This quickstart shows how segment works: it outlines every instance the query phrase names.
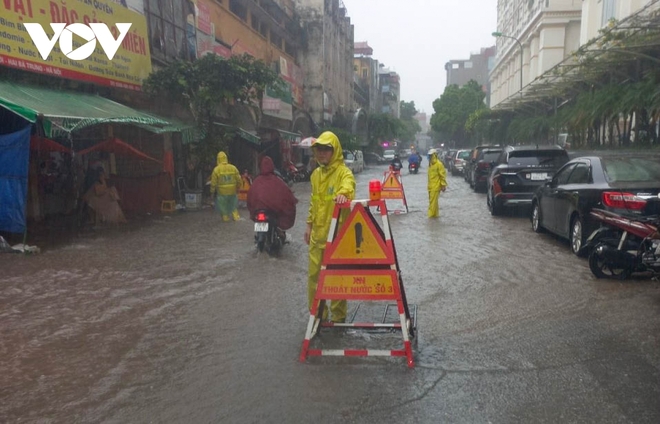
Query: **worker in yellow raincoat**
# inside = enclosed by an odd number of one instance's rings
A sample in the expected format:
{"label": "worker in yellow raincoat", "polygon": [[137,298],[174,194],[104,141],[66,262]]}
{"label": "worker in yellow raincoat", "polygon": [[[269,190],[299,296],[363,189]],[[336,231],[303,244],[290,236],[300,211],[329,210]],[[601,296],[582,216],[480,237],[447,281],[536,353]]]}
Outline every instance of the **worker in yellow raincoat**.
{"label": "worker in yellow raincoat", "polygon": [[438,157],[438,153],[436,149],[430,149],[428,153],[430,163],[428,171],[428,187],[429,199],[428,218],[436,218],[440,216],[438,202],[439,193],[445,191],[447,187],[446,176],[446,170],[442,162]]}
{"label": "worker in yellow raincoat", "polygon": [[237,191],[241,188],[242,182],[239,172],[236,167],[228,163],[227,155],[222,151],[217,154],[217,165],[214,169],[211,178],[211,194],[214,199],[216,207],[222,215],[223,221],[230,221],[229,215],[231,214],[235,222],[241,219],[237,209],[238,205]]}
{"label": "worker in yellow raincoat", "polygon": [[[314,156],[319,165],[311,175],[311,197],[305,237],[305,241],[309,246],[308,303],[311,311],[317,286],[321,264],[325,249],[335,204],[340,204],[354,199],[356,183],[352,172],[344,163],[343,152],[339,140],[333,132],[324,132],[316,140],[312,146]],[[347,311],[347,304],[345,300],[332,300],[330,306],[331,318],[333,322],[345,322]],[[328,311],[327,306],[323,312],[323,319],[328,319]],[[345,219],[349,209],[345,209],[341,218]]]}

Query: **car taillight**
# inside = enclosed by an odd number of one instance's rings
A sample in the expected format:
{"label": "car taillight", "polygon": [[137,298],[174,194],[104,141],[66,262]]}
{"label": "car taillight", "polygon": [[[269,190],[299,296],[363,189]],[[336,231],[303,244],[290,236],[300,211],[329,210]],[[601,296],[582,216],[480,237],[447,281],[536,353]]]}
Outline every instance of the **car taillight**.
{"label": "car taillight", "polygon": [[640,210],[644,208],[646,204],[646,200],[642,199],[638,197],[633,193],[619,192],[604,192],[602,195],[602,200],[605,205],[609,207],[621,209]]}
{"label": "car taillight", "polygon": [[265,213],[261,212],[259,213],[258,213],[256,217],[256,221],[263,222],[267,221],[267,218]]}
{"label": "car taillight", "polygon": [[486,162],[482,162],[478,163],[477,167],[482,170],[487,169],[490,167],[490,164]]}

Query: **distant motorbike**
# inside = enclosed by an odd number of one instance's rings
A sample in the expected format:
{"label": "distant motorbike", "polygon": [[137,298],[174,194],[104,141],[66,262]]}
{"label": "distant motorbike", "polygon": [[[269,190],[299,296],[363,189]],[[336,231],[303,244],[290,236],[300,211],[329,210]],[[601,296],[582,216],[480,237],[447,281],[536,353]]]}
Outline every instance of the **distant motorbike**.
{"label": "distant motorbike", "polygon": [[412,162],[414,163],[409,163],[408,169],[410,174],[417,174],[419,169],[419,163],[418,163]]}
{"label": "distant motorbike", "polygon": [[601,227],[590,235],[586,245],[593,247],[589,257],[589,268],[597,278],[626,279],[634,272],[651,272],[657,275],[660,274],[660,236],[659,230],[660,219],[657,215],[649,216],[634,216],[624,215],[602,209],[593,209],[590,213],[591,217],[601,222]]}
{"label": "distant motorbike", "polygon": [[258,251],[261,252],[265,251],[272,255],[277,254],[285,243],[286,241],[286,237],[285,232],[279,229],[274,214],[266,210],[258,210],[255,215],[254,231],[255,233],[255,241]]}
{"label": "distant motorbike", "polygon": [[390,170],[397,172],[400,172],[402,168],[402,166],[401,162],[394,162],[390,164]]}

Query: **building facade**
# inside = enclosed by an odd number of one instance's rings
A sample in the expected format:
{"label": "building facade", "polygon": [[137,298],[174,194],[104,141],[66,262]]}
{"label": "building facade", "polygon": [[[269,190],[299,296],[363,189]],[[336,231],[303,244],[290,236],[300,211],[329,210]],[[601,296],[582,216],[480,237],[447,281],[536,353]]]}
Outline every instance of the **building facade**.
{"label": "building facade", "polygon": [[305,41],[300,50],[300,61],[304,77],[304,98],[307,109],[314,122],[319,126],[332,122],[336,114],[349,116],[354,105],[353,96],[354,83],[353,68],[354,29],[345,7],[340,0],[296,0],[296,10],[301,22]]}
{"label": "building facade", "polygon": [[379,84],[380,88],[379,103],[381,107],[380,112],[389,114],[396,118],[400,118],[400,76],[394,71],[381,64],[379,66]]}
{"label": "building facade", "polygon": [[366,103],[359,106],[365,108],[370,114],[380,112],[379,95],[379,86],[378,61],[372,57],[373,53],[373,49],[369,46],[367,42],[356,42],[354,53],[354,74],[356,83],[366,95]]}
{"label": "building facade", "polygon": [[418,112],[413,118],[419,123],[421,130],[415,136],[415,142],[419,151],[424,152],[428,150],[432,145],[432,140],[428,133],[430,129],[429,118],[425,112]]}
{"label": "building facade", "polygon": [[[580,36],[580,44],[582,45],[599,35],[599,30],[607,25],[610,19],[621,20],[637,12],[643,8],[652,4],[652,0],[584,0],[582,3],[582,20]],[[656,9],[660,9],[660,4],[655,4],[651,6]]]}
{"label": "building facade", "polygon": [[466,84],[471,80],[474,80],[486,90],[489,83],[489,70],[493,67],[496,50],[495,46],[487,48],[482,48],[479,53],[472,53],[469,59],[465,60],[451,60],[445,64],[445,68],[447,75],[447,85],[455,84],[460,87]]}
{"label": "building facade", "polygon": [[508,37],[499,36],[496,41],[497,53],[494,67],[490,74],[491,92],[490,106],[493,107],[513,96],[520,95],[525,86],[563,60],[580,46],[582,0],[498,0],[497,13],[497,31]]}

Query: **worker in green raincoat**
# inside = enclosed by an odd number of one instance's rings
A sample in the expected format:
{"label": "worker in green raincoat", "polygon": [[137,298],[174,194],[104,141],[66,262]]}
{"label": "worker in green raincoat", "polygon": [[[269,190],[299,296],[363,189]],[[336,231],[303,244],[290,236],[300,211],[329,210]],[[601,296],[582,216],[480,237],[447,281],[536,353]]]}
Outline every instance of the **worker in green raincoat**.
{"label": "worker in green raincoat", "polygon": [[428,218],[436,218],[440,216],[439,211],[438,200],[440,192],[444,192],[447,188],[446,175],[446,170],[442,162],[438,157],[438,153],[436,149],[430,149],[428,153],[430,162],[430,165],[428,171],[428,187],[429,199]]}
{"label": "worker in green raincoat", "polygon": [[241,186],[242,182],[239,172],[236,167],[228,163],[227,155],[222,151],[217,154],[217,165],[214,169],[211,178],[211,195],[214,197],[216,209],[222,214],[223,221],[230,221],[229,215],[231,214],[235,222],[241,219],[237,209],[238,205],[237,193]]}
{"label": "worker in green raincoat", "polygon": [[[335,204],[345,203],[354,199],[356,183],[352,172],[344,163],[343,152],[339,140],[333,132],[324,132],[316,140],[312,146],[314,156],[319,165],[311,175],[311,198],[305,234],[305,241],[309,246],[308,297],[308,303],[311,312],[316,291],[322,261],[334,210]],[[332,322],[345,322],[347,311],[347,300],[334,300],[329,304]],[[328,309],[323,310],[323,319],[328,319]],[[349,209],[345,209],[341,218],[345,219]],[[337,228],[341,225],[340,221]]]}

